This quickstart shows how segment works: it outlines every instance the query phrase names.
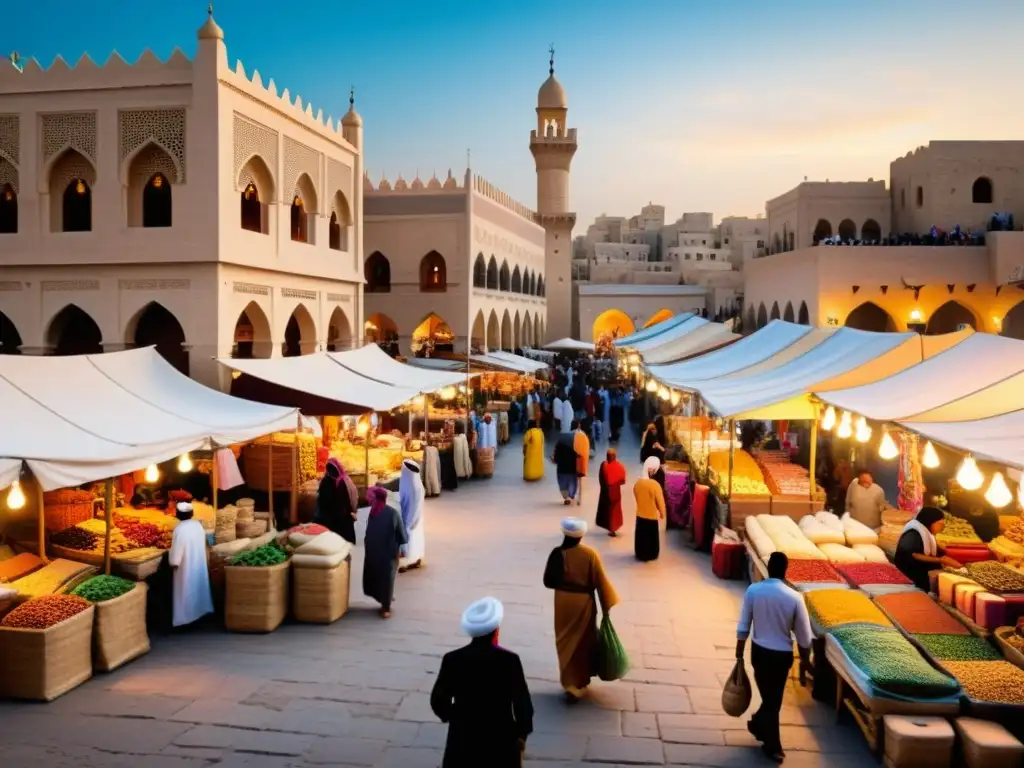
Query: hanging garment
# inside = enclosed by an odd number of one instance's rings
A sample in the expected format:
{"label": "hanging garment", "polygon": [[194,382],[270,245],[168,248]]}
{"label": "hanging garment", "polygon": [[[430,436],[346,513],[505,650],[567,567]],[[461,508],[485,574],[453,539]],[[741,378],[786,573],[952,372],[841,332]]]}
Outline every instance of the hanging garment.
{"label": "hanging garment", "polygon": [[454,459],[457,478],[463,479],[468,478],[472,475],[473,470],[468,441],[466,435],[455,435],[453,442]]}
{"label": "hanging garment", "polygon": [[433,497],[441,494],[440,471],[440,459],[438,449],[434,446],[425,446],[424,451],[423,483],[427,497]]}
{"label": "hanging garment", "polygon": [[244,480],[241,474],[234,453],[229,449],[223,448],[215,451],[214,455],[217,471],[218,490],[228,490],[244,484]]}

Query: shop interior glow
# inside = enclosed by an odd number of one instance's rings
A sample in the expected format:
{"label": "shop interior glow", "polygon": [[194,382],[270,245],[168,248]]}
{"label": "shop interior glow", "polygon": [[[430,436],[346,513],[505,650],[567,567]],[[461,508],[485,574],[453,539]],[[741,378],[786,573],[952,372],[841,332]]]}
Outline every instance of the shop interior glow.
{"label": "shop interior glow", "polygon": [[995,508],[999,509],[1005,507],[1012,501],[1013,497],[1003,477],[1002,473],[997,471],[993,476],[985,495],[986,501]]}
{"label": "shop interior glow", "polygon": [[630,368],[630,372],[634,374],[638,374],[639,372],[639,366],[637,365],[632,365]]}
{"label": "shop interior glow", "polygon": [[650,393],[655,393],[658,389],[658,384],[653,378],[648,380],[646,387],[646,391]]}
{"label": "shop interior glow", "polygon": [[362,437],[366,436],[369,431],[370,425],[365,421],[359,421],[356,426],[356,435]]}
{"label": "shop interior glow", "polygon": [[857,423],[856,432],[856,440],[861,443],[865,443],[870,440],[872,432],[871,428],[864,417],[860,417]]}
{"label": "shop interior glow", "polygon": [[426,404],[426,400],[424,396],[420,395],[413,398],[412,403],[415,408],[419,409],[423,409]]}
{"label": "shop interior glow", "polygon": [[887,461],[897,458],[899,454],[899,449],[889,432],[885,431],[879,446],[878,453],[879,457]]}
{"label": "shop interior glow", "polygon": [[151,484],[155,483],[159,480],[160,474],[159,470],[156,464],[151,464],[146,469],[144,475],[144,482]]}
{"label": "shop interior glow", "polygon": [[453,386],[448,386],[440,389],[440,396],[443,400],[450,401],[455,399],[458,393],[457,389]]}
{"label": "shop interior glow", "polygon": [[1024,508],[1024,477],[1018,484],[1017,491],[1017,501],[1019,506]]}
{"label": "shop interior glow", "polygon": [[834,407],[830,405],[827,408],[821,423],[821,428],[826,431],[832,431],[836,423],[836,412]]}
{"label": "shop interior glow", "polygon": [[853,435],[852,424],[852,418],[849,412],[843,412],[839,422],[839,425],[836,433],[839,438],[844,439],[848,439]]}
{"label": "shop interior glow", "polygon": [[26,502],[26,498],[20,486],[20,482],[16,479],[11,485],[7,495],[6,502],[8,508],[12,510],[18,510],[23,508]]}
{"label": "shop interior glow", "polygon": [[179,459],[177,466],[178,472],[187,473],[193,471],[193,464],[189,453],[184,453]]}
{"label": "shop interior glow", "polygon": [[961,487],[966,490],[977,490],[984,483],[984,478],[975,461],[971,455],[967,455],[961,463],[956,475],[956,480]]}
{"label": "shop interior glow", "polygon": [[936,451],[931,441],[927,441],[923,449],[922,464],[925,468],[932,469],[937,469],[940,465],[940,461]]}

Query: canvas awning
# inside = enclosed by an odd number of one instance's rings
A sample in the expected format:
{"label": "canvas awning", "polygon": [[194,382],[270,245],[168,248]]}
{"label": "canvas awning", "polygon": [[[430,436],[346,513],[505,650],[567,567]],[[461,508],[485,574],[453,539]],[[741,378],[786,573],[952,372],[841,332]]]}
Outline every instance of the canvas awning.
{"label": "canvas awning", "polygon": [[740,335],[732,332],[725,324],[710,322],[696,328],[689,333],[641,353],[645,364],[652,364],[667,363],[696,355],[740,339]]}
{"label": "canvas awning", "polygon": [[912,421],[898,422],[904,427],[932,440],[974,455],[978,458],[990,460],[1017,469],[1024,469],[1024,411],[1019,410],[989,418],[958,422],[924,422]]}
{"label": "canvas awning", "polygon": [[280,429],[295,428],[297,410],[249,402],[209,389],[172,368],[152,347],[124,352],[66,357],[0,356],[0,403],[0,480],[13,478],[21,461],[26,462],[45,490],[78,485],[132,471],[192,450],[247,441]]}
{"label": "canvas awning", "polygon": [[644,340],[629,345],[630,350],[638,353],[642,356],[648,352],[669,344],[686,337],[701,328],[710,324],[707,319],[692,314],[683,321],[659,334]]}
{"label": "canvas awning", "polygon": [[[521,363],[516,360],[512,360],[497,356],[493,353],[480,355],[470,355],[471,362],[491,368],[495,368],[503,371],[524,374],[532,374],[537,370],[535,361],[525,360]],[[515,354],[509,357],[516,358]]]}
{"label": "canvas awning", "polygon": [[593,352],[595,348],[593,343],[584,342],[568,337],[566,337],[544,345],[544,349],[585,351]]}
{"label": "canvas awning", "polygon": [[490,356],[509,361],[523,369],[532,372],[536,372],[550,367],[546,362],[535,360],[522,356],[498,350],[489,353]]}
{"label": "canvas awning", "polygon": [[620,348],[631,348],[635,344],[652,338],[668,331],[695,316],[694,313],[683,313],[650,326],[613,341],[614,346]]}
{"label": "canvas awning", "polygon": [[441,371],[429,371],[397,361],[386,353],[377,344],[370,344],[355,350],[326,354],[335,362],[349,370],[367,378],[397,387],[417,389],[421,393],[432,392],[444,387],[465,383],[465,373],[457,373]]}
{"label": "canvas awning", "polygon": [[423,358],[413,357],[409,359],[408,365],[428,370],[453,372],[459,370],[463,371],[462,376],[465,376],[465,372],[466,365],[465,361],[445,358]]}

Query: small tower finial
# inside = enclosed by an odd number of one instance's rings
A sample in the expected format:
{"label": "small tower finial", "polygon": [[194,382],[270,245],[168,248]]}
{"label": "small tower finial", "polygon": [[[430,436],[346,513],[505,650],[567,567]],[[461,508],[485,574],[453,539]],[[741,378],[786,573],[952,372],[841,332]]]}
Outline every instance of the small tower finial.
{"label": "small tower finial", "polygon": [[212,1],[208,5],[207,12],[208,10],[208,15],[211,19],[213,16],[214,10]]}
{"label": "small tower finial", "polygon": [[354,108],[354,103],[355,87],[353,84],[350,88],[350,99],[349,97],[350,108]]}
{"label": "small tower finial", "polygon": [[554,75],[554,63],[555,49],[553,43],[549,47],[549,53],[550,57],[549,62],[549,75]]}
{"label": "small tower finial", "polygon": [[471,169],[471,149],[467,148],[466,152],[467,160],[467,169]]}

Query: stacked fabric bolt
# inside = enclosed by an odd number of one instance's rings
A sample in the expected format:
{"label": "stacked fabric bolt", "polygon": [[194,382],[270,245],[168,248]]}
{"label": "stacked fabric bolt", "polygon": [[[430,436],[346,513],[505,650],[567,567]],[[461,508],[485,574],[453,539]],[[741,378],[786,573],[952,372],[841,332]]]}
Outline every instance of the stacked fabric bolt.
{"label": "stacked fabric bolt", "polygon": [[837,570],[854,586],[858,587],[873,584],[885,584],[912,585],[911,581],[897,568],[891,564],[869,563],[854,563],[837,566]]}
{"label": "stacked fabric bolt", "polygon": [[986,640],[972,635],[954,634],[915,634],[914,638],[931,656],[940,661],[994,661],[1001,660],[1002,656],[994,646]]}
{"label": "stacked fabric bolt", "polygon": [[867,596],[858,591],[845,589],[823,589],[807,593],[805,597],[810,616],[818,627],[827,631],[846,624],[856,623],[871,624],[891,628],[892,623]]}
{"label": "stacked fabric bolt", "polygon": [[1024,670],[1006,661],[949,661],[942,664],[958,681],[969,698],[975,701],[1014,705],[1024,705]]}
{"label": "stacked fabric bolt", "polygon": [[929,595],[920,591],[909,591],[876,596],[875,601],[896,624],[909,634],[955,634],[964,635],[969,634],[968,628],[934,601]]}
{"label": "stacked fabric bolt", "polygon": [[953,679],[936,669],[924,659],[905,637],[893,630],[869,626],[848,626],[834,629],[830,633],[853,664],[867,676],[876,688],[892,694],[925,698],[950,696],[958,693],[958,685]]}

